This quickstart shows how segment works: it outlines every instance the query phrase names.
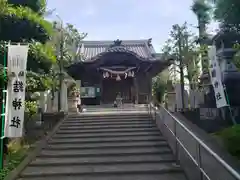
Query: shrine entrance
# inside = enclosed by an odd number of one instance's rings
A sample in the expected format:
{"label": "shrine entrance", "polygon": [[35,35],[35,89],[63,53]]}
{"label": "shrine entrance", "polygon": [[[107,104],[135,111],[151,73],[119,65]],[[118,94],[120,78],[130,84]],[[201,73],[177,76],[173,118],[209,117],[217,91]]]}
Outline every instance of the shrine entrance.
{"label": "shrine entrance", "polygon": [[[81,47],[81,53],[83,53],[80,59],[68,67],[67,68],[68,74],[77,80],[81,80],[81,103],[85,105],[114,104],[113,103],[119,93],[124,103],[131,103],[142,104],[149,103],[149,99],[151,99],[152,91],[152,78],[168,66],[170,61],[155,53],[151,43],[151,39],[147,40],[138,40],[134,41],[130,40],[123,41],[119,40],[113,41],[83,41]],[[88,93],[84,92],[88,88]],[[91,93],[89,93],[89,89],[91,89]]]}
{"label": "shrine entrance", "polygon": [[125,79],[117,81],[114,79],[104,79],[102,82],[102,88],[101,99],[101,103],[106,104],[112,104],[116,98],[117,94],[119,93],[121,96],[123,100],[123,103],[133,103],[134,101],[134,87],[133,78],[128,78],[126,79]]}

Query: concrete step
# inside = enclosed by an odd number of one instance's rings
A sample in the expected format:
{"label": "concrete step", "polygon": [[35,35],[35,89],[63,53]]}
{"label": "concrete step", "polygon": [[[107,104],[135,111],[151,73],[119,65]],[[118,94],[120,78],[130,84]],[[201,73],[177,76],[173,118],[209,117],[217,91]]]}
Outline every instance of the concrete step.
{"label": "concrete step", "polygon": [[111,132],[95,133],[81,133],[83,132],[76,134],[56,134],[52,137],[55,138],[81,138],[98,137],[116,137],[133,136],[142,136],[147,135],[145,136],[156,135],[161,135],[160,131],[144,132],[146,131],[140,132],[136,131],[138,132]]}
{"label": "concrete step", "polygon": [[51,177],[58,175],[64,176],[73,175],[94,175],[110,174],[114,175],[119,174],[119,175],[124,174],[130,174],[134,173],[134,174],[138,173],[141,174],[145,173],[149,174],[160,173],[164,174],[167,173],[182,172],[182,170],[178,167],[177,167],[172,163],[137,163],[139,164],[133,163],[129,163],[131,164],[117,164],[103,165],[99,164],[93,165],[75,165],[67,166],[69,165],[63,166],[44,166],[38,167],[34,166],[30,166],[25,169],[22,174],[22,177],[34,177],[53,176]]}
{"label": "concrete step", "polygon": [[126,125],[99,125],[93,126],[89,125],[85,125],[81,127],[75,126],[60,126],[59,130],[76,130],[91,129],[100,129],[107,128],[105,129],[110,128],[142,128],[155,127],[155,125],[153,124],[128,124]]}
{"label": "concrete step", "polygon": [[87,120],[80,120],[76,121],[67,121],[63,122],[62,126],[74,126],[89,125],[93,125],[91,126],[98,125],[117,125],[134,124],[153,124],[154,122],[150,120],[133,120],[135,121],[127,120],[116,121],[102,120],[91,120],[93,121]]}
{"label": "concrete step", "polygon": [[119,120],[120,119],[127,119],[131,120],[131,119],[135,120],[142,119],[150,119],[148,114],[138,115],[124,115],[120,114],[122,115],[117,114],[109,115],[81,115],[80,113],[80,115],[69,117],[68,115],[68,120],[74,120],[78,119],[85,120],[91,120],[98,119],[96,120],[103,119],[107,119],[105,120],[109,119],[115,121]]}
{"label": "concrete step", "polygon": [[40,152],[39,157],[84,157],[104,156],[113,156],[117,155],[121,156],[128,155],[133,155],[152,154],[164,154],[171,153],[171,150],[167,147],[141,147],[137,148],[133,147],[130,147],[126,148],[119,148],[99,149],[93,149],[73,150],[45,150],[45,149]]}
{"label": "concrete step", "polygon": [[145,171],[143,175],[143,173],[122,174],[118,175],[119,174],[113,175],[114,174],[106,175],[107,174],[103,175],[98,174],[96,175],[78,175],[70,176],[72,175],[62,176],[51,176],[45,177],[47,176],[41,177],[36,177],[20,178],[16,180],[186,180],[186,178],[184,174],[180,172],[178,172],[167,174],[162,174],[161,172],[152,174],[151,172],[147,174]]}
{"label": "concrete step", "polygon": [[75,130],[77,129],[73,130],[68,129],[66,130],[58,130],[56,134],[75,134],[92,133],[100,133],[113,132],[117,132],[115,133],[120,132],[154,132],[158,131],[159,133],[159,129],[156,127],[152,127],[138,128],[134,128],[134,129],[130,127],[126,128],[119,128],[103,129],[91,129],[79,130]]}
{"label": "concrete step", "polygon": [[149,125],[154,126],[152,125],[156,126],[155,125],[153,122],[149,121],[138,122],[134,122],[128,121],[130,122],[114,122],[116,123],[108,122],[102,122],[86,123],[77,122],[73,123],[64,123],[60,126],[63,127],[87,127],[92,126],[90,127],[106,126],[117,126],[115,125],[123,126],[121,125],[125,126],[130,125],[128,126],[133,125],[133,126],[144,125]]}
{"label": "concrete step", "polygon": [[80,143],[90,143],[107,142],[111,143],[116,142],[125,142],[142,141],[165,141],[165,140],[162,136],[156,135],[153,135],[149,136],[134,136],[116,137],[97,137],[81,138],[77,138],[63,139],[53,138],[49,140],[49,144],[59,144],[64,143],[62,144]]}
{"label": "concrete step", "polygon": [[102,142],[94,143],[84,143],[66,144],[52,144],[54,145],[49,144],[43,149],[60,150],[70,150],[77,149],[75,150],[86,149],[94,149],[98,148],[101,149],[118,148],[120,149],[129,147],[133,147],[137,148],[142,147],[147,147],[151,146],[156,147],[168,147],[168,145],[166,141],[141,141],[135,142],[130,141],[126,142],[115,142],[111,143],[107,142],[106,143]]}
{"label": "concrete step", "polygon": [[173,164],[174,160],[173,155],[169,154],[162,154],[160,157],[159,154],[155,154],[151,155],[132,155],[120,156],[100,157],[89,157],[61,158],[38,158],[31,163],[30,166],[60,166],[69,164],[70,165],[74,164],[77,165],[81,165],[100,164],[107,164],[126,163],[124,164],[131,163],[138,163],[149,162],[147,163],[154,162],[172,162]]}
{"label": "concrete step", "polygon": [[100,111],[96,112],[86,112],[78,114],[74,113],[70,113],[68,114],[70,118],[71,117],[84,116],[84,117],[89,116],[104,116],[115,115],[113,116],[120,115],[147,115],[148,113],[148,111],[144,110],[145,111],[133,110],[125,111],[119,110],[115,110],[113,111],[106,111],[98,112]]}
{"label": "concrete step", "polygon": [[108,180],[186,180],[183,172],[181,168],[175,164],[174,157],[170,148],[153,121],[151,121],[147,113],[133,113],[123,114],[119,113],[101,114],[102,113],[73,115],[68,119],[65,120],[58,130],[48,142],[47,146],[43,148],[33,161],[24,169],[18,180]]}

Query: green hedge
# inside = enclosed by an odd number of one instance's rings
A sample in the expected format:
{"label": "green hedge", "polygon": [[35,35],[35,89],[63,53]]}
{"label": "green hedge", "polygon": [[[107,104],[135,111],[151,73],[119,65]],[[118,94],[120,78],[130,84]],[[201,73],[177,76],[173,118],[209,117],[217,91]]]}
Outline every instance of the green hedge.
{"label": "green hedge", "polygon": [[232,155],[240,159],[240,125],[236,125],[229,128],[227,128],[215,134],[222,140],[222,141],[225,147],[229,152]]}

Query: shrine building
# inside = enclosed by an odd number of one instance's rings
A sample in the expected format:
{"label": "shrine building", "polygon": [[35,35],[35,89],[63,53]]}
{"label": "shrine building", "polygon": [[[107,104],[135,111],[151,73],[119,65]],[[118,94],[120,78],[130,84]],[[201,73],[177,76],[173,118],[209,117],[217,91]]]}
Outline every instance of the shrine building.
{"label": "shrine building", "polygon": [[112,104],[116,98],[117,94],[120,94],[124,103],[131,103],[144,104],[149,102],[152,92],[152,78],[169,66],[171,61],[170,59],[162,58],[161,54],[156,53],[151,43],[151,39],[146,40],[129,40],[123,41],[119,40],[113,41],[83,41],[80,48],[82,58],[78,60],[67,68],[68,74],[76,80],[80,80],[81,84],[81,96],[82,104],[89,105],[108,104]]}

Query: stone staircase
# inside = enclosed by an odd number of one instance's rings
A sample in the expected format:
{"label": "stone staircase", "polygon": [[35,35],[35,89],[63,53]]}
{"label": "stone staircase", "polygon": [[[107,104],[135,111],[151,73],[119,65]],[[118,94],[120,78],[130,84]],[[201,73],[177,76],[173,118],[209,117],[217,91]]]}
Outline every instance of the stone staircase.
{"label": "stone staircase", "polygon": [[167,143],[153,122],[149,117],[147,113],[140,113],[134,112],[132,113],[121,113],[96,115],[92,114],[74,115],[69,116],[61,125],[59,129],[49,142],[47,146],[41,152],[22,172],[18,180],[186,180],[184,173],[180,167],[176,165],[173,155]]}
{"label": "stone staircase", "polygon": [[146,105],[140,105],[128,104],[124,104],[120,107],[115,108],[114,109],[113,104],[104,104],[106,105],[92,106],[83,106],[84,109],[86,109],[86,113],[99,112],[141,112],[145,111],[146,113],[147,107]]}

